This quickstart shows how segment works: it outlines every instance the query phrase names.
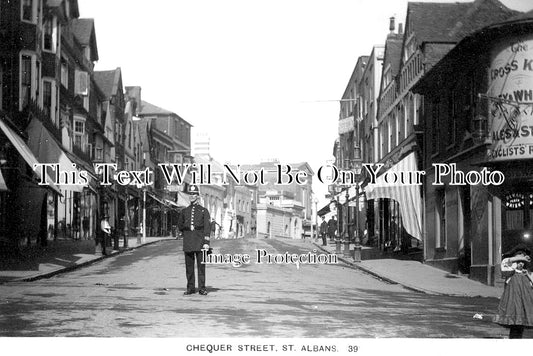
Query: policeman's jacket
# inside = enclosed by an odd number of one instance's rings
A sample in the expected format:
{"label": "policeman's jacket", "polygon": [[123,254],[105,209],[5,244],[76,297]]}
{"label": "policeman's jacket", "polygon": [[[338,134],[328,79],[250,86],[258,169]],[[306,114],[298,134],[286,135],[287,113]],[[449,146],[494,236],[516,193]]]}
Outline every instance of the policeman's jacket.
{"label": "policeman's jacket", "polygon": [[205,208],[198,204],[191,204],[182,210],[178,217],[178,229],[183,233],[183,251],[186,252],[201,251],[202,247],[205,243],[209,243],[209,239],[211,228],[211,221],[209,211]]}

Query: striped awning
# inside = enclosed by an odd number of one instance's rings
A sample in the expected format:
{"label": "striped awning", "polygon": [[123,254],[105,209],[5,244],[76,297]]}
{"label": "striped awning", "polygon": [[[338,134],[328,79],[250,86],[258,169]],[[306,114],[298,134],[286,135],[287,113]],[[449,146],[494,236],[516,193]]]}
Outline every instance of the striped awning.
{"label": "striped awning", "polygon": [[411,153],[376,179],[376,184],[368,184],[365,188],[365,192],[367,200],[384,198],[385,199],[391,199],[399,203],[400,212],[405,230],[412,236],[418,240],[422,240],[422,210],[421,185],[400,183],[387,183],[384,178],[386,172],[413,172],[418,170],[417,167],[415,153]]}

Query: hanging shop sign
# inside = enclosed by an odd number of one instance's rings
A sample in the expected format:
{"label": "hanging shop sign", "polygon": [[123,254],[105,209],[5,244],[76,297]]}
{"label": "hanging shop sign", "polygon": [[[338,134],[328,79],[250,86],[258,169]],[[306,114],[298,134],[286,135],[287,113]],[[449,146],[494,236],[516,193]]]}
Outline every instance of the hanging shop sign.
{"label": "hanging shop sign", "polygon": [[340,135],[354,131],[354,126],[355,128],[354,121],[354,117],[352,116],[347,117],[347,118],[339,120],[339,133]]}
{"label": "hanging shop sign", "polygon": [[508,161],[533,158],[533,33],[517,37],[510,37],[498,43],[491,53],[491,57],[489,77],[489,89],[487,93],[488,103],[488,117],[490,141],[492,142],[488,155],[488,161]]}

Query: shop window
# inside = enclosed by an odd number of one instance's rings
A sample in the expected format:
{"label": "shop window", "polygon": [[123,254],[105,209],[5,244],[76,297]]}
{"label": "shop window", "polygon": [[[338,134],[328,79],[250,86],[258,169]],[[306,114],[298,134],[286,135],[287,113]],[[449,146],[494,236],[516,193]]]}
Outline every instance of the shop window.
{"label": "shop window", "polygon": [[[511,193],[506,196],[505,201],[506,212],[505,219],[505,230],[521,230],[524,226],[524,212],[525,200],[526,196],[521,193]],[[531,209],[529,209],[529,210],[531,215]]]}

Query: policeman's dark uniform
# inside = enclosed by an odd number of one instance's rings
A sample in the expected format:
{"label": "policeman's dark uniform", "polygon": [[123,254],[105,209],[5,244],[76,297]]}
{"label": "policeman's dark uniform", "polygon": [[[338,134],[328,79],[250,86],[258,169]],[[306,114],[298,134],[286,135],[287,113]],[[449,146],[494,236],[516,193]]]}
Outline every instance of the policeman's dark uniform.
{"label": "policeman's dark uniform", "polygon": [[[203,295],[207,294],[205,283],[205,264],[202,263],[202,248],[204,244],[209,244],[209,239],[211,228],[211,221],[209,211],[203,207],[198,202],[192,203],[189,206],[183,209],[178,216],[178,229],[183,233],[183,250],[185,255],[185,259],[187,283],[187,290],[184,294],[186,295],[195,293],[195,278],[194,265],[196,260],[198,275],[198,283],[199,293]],[[190,185],[187,194],[199,196],[199,192],[198,187],[194,185]]]}

